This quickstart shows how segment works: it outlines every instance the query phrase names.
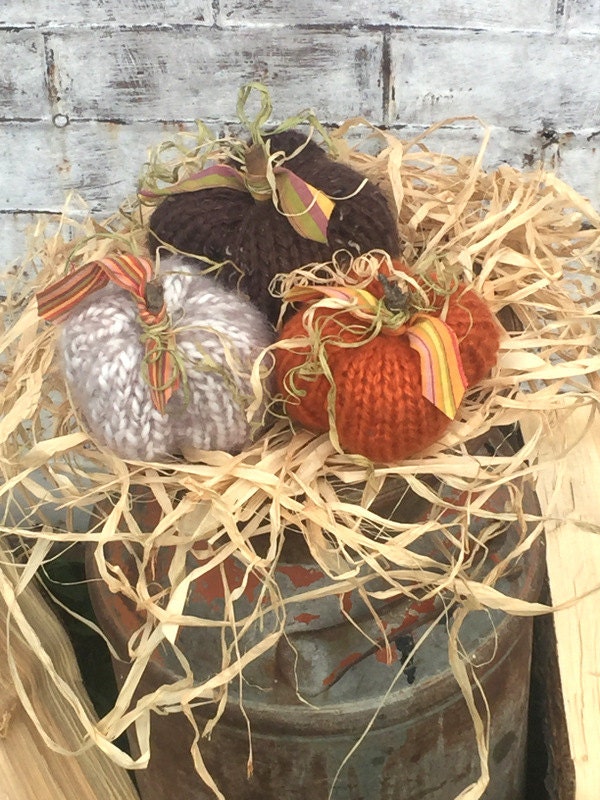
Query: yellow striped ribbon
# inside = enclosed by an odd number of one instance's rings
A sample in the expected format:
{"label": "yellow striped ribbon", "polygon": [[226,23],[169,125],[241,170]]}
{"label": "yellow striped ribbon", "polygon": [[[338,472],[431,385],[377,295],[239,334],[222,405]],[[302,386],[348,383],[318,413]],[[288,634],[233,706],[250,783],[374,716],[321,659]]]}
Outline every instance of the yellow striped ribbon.
{"label": "yellow striped ribbon", "polygon": [[[411,348],[417,352],[420,358],[421,390],[424,397],[451,419],[455,417],[468,385],[464,371],[457,338],[453,330],[437,316],[418,312],[396,328],[387,328],[386,333],[397,335],[407,334]],[[285,299],[291,301],[308,301],[325,297],[339,301],[339,307],[359,317],[374,318],[384,310],[384,304],[367,290],[350,286],[317,286],[309,287],[295,286],[285,294]]]}
{"label": "yellow striped ribbon", "polygon": [[39,316],[48,321],[60,322],[67,318],[72,309],[87,296],[112,282],[129,292],[136,302],[139,320],[143,331],[142,340],[145,347],[144,363],[153,406],[164,415],[169,398],[180,387],[183,376],[181,361],[177,357],[175,334],[172,330],[168,313],[161,294],[159,307],[155,308],[148,300],[147,294],[149,284],[153,276],[152,264],[146,259],[129,254],[118,254],[91,262],[73,271],[36,294]]}
{"label": "yellow striped ribbon", "polygon": [[406,331],[410,345],[420,356],[422,394],[450,419],[455,417],[468,385],[463,367],[457,338],[453,330],[439,318],[432,315],[417,314],[410,320]]}
{"label": "yellow striped ribbon", "polygon": [[242,172],[227,165],[214,165],[193,174],[169,187],[154,190],[144,189],[139,192],[141,198],[150,198],[220,187],[224,187],[242,191],[248,191],[257,202],[272,200],[299,235],[305,238],[327,244],[328,225],[335,203],[328,196],[302,179],[289,169],[278,166],[273,168],[275,191],[265,175]]}

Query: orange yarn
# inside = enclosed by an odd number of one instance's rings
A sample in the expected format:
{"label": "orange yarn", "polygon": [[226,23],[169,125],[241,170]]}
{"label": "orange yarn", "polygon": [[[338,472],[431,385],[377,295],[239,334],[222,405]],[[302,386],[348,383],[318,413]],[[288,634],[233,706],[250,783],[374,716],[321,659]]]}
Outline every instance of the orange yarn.
{"label": "orange yarn", "polygon": [[[315,308],[312,327],[318,329],[321,341],[325,341],[327,361],[335,387],[335,424],[341,446],[345,451],[363,455],[376,462],[397,462],[425,449],[438,440],[450,423],[449,419],[422,395],[419,355],[410,347],[407,335],[388,336],[380,335],[358,347],[343,347],[343,343],[352,343],[361,341],[361,322],[349,312],[334,312],[330,309]],[[500,328],[486,303],[473,291],[461,285],[449,300],[445,321],[454,331],[458,339],[464,372],[470,387],[483,379],[495,363],[499,346]],[[278,388],[284,398],[286,411],[292,419],[317,432],[329,431],[328,398],[331,387],[329,380],[321,371],[309,376],[296,369],[306,363],[311,349],[304,344],[290,350],[277,349],[275,370]],[[279,340],[302,339],[308,335],[304,314],[306,310],[300,310],[284,324]],[[444,297],[433,301],[441,309]]]}

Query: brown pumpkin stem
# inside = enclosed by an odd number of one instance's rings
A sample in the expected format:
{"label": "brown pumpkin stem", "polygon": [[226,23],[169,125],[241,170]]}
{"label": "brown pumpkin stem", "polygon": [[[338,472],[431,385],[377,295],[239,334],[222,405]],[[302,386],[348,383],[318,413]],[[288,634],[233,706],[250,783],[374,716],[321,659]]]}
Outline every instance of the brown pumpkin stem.
{"label": "brown pumpkin stem", "polygon": [[254,200],[258,202],[265,202],[272,199],[272,190],[267,178],[267,157],[263,146],[258,143],[249,148],[245,156],[246,176],[246,185]]}
{"label": "brown pumpkin stem", "polygon": [[379,280],[384,290],[384,296],[383,301],[386,308],[393,314],[404,313],[408,313],[410,301],[410,294],[402,289],[398,283],[393,282],[383,274],[379,274]]}
{"label": "brown pumpkin stem", "polygon": [[156,278],[146,284],[145,299],[148,310],[153,314],[158,314],[162,308],[164,303],[164,290],[160,279]]}
{"label": "brown pumpkin stem", "polygon": [[267,171],[267,160],[264,148],[263,146],[255,144],[248,149],[245,158],[245,163],[247,171],[250,174],[257,177],[259,176],[266,177]]}

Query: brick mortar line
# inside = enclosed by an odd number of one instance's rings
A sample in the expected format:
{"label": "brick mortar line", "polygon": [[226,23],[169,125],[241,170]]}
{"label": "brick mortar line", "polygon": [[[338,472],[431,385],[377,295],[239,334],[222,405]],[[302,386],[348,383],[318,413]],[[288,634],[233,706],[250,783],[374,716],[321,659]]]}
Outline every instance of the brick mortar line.
{"label": "brick mortar line", "polygon": [[[62,25],[46,25],[0,26],[0,32],[38,32],[42,35],[58,35],[62,33],[77,34],[83,32],[154,32],[159,33],[213,30],[225,33],[246,30],[256,31],[273,30],[283,30],[331,33],[330,32],[350,33],[355,32],[377,32],[382,33],[387,30],[392,33],[405,31],[414,32],[449,32],[471,34],[497,34],[553,36],[564,32],[556,29],[475,26],[426,25],[378,22],[310,23],[287,24],[283,23],[248,23],[240,22],[224,24],[214,20],[206,23],[199,22],[132,24],[112,24],[98,23],[84,24],[69,23]],[[587,32],[573,31],[577,35],[586,36],[600,34],[600,30]]]}
{"label": "brick mortar line", "polygon": [[[90,124],[113,125],[125,128],[140,125],[174,126],[187,125],[194,126],[199,118],[179,118],[175,119],[142,117],[129,119],[121,118],[87,117],[70,117],[68,126],[55,128],[61,131],[72,125],[79,127]],[[32,126],[55,127],[50,117],[0,117],[0,126]],[[374,123],[378,129],[396,132],[407,128],[426,131],[432,124],[395,121],[391,123]],[[506,131],[516,135],[527,135],[539,133],[539,131],[512,125],[505,126],[489,123],[488,127],[494,131]],[[228,119],[220,117],[211,118],[206,116],[201,119],[214,127],[218,126],[222,129],[239,128],[241,124],[238,120]],[[558,133],[570,132],[578,136],[584,136],[589,140],[600,136],[600,130],[594,127],[574,128],[567,126]],[[455,124],[442,126],[443,130],[472,131],[482,129],[475,121],[472,125]],[[329,130],[336,130],[342,124],[338,121],[320,120]],[[284,118],[274,117],[269,124],[276,125],[282,122]],[[215,130],[217,136],[224,130]]]}
{"label": "brick mortar line", "polygon": [[52,214],[61,213],[65,208],[59,208],[55,210],[47,208],[48,209],[24,209],[20,208],[12,209],[6,209],[0,208],[0,217],[5,216],[31,215],[36,214]]}

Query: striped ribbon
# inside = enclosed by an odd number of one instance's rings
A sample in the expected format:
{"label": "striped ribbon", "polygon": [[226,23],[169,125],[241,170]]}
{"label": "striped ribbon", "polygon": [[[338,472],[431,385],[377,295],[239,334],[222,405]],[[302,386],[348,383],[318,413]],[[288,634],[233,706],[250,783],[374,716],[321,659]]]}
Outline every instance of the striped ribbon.
{"label": "striped ribbon", "polygon": [[410,345],[420,356],[422,394],[450,419],[454,418],[464,396],[468,384],[464,371],[457,338],[453,330],[438,317],[425,314],[417,314],[412,318],[406,331]]}
{"label": "striped ribbon", "polygon": [[[93,261],[73,271],[36,294],[39,316],[48,321],[60,322],[66,319],[71,311],[83,299],[111,282],[128,291],[136,302],[145,350],[144,365],[153,405],[163,415],[169,399],[182,383],[183,369],[177,354],[175,337],[161,291],[153,291],[153,269],[149,260],[129,254],[120,254]],[[153,293],[158,301],[153,302]]]}
{"label": "striped ribbon", "polygon": [[[423,396],[449,418],[453,420],[464,396],[468,384],[464,371],[457,338],[453,330],[437,316],[418,312],[401,324],[394,325],[394,314],[388,311],[386,333],[392,335],[406,334],[411,348],[417,352],[420,358],[421,389]],[[316,299],[323,297],[339,301],[339,308],[354,314],[361,318],[373,319],[386,311],[384,303],[366,290],[351,286],[325,287],[303,287],[297,286],[286,292],[285,299],[291,301]]]}
{"label": "striped ribbon", "polygon": [[214,165],[193,174],[169,187],[154,190],[144,189],[139,194],[143,199],[220,187],[225,187],[241,191],[247,191],[259,202],[273,200],[274,204],[286,217],[298,234],[305,238],[327,244],[328,224],[335,204],[328,196],[302,179],[289,169],[279,166],[273,168],[275,187],[272,187],[266,175],[243,172],[226,165]]}

